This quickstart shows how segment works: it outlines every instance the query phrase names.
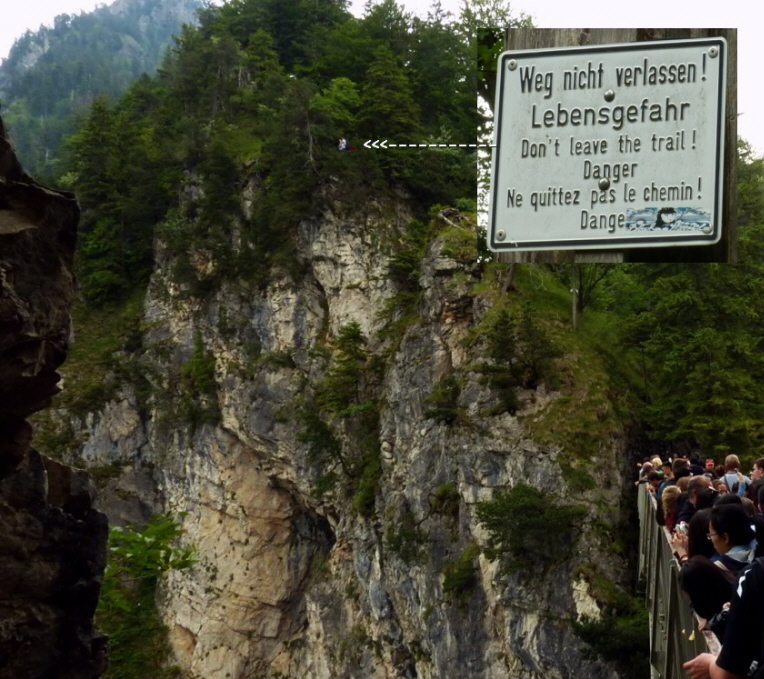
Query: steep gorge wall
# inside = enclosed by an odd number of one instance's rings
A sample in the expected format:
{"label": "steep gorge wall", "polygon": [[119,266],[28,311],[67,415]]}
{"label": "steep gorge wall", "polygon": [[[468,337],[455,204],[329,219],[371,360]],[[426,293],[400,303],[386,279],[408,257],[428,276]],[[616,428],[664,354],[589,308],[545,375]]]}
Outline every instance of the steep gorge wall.
{"label": "steep gorge wall", "polygon": [[[138,521],[152,510],[176,514],[200,560],[192,569],[171,573],[163,583],[160,603],[178,663],[188,677],[214,679],[247,677],[496,678],[617,677],[611,666],[591,659],[571,628],[569,616],[600,613],[583,572],[594,563],[600,575],[616,583],[628,578],[623,559],[613,553],[610,528],[618,521],[624,440],[615,435],[593,450],[590,468],[595,488],[573,492],[562,479],[563,445],[535,441],[529,423],[540,420],[561,395],[546,387],[520,392],[521,407],[517,414],[490,415],[497,399],[475,368],[481,346],[466,341],[488,311],[501,287],[483,279],[482,267],[454,252],[445,236],[432,241],[421,267],[416,319],[400,324],[392,339],[379,340],[379,331],[389,323],[383,312],[396,291],[388,273],[393,246],[404,232],[409,218],[400,207],[372,206],[364,216],[327,212],[302,225],[295,254],[304,274],[299,283],[276,271],[265,291],[230,282],[205,299],[192,298],[172,279],[172,257],[161,247],[146,302],[143,368],[153,387],[146,403],[127,383],[117,398],[87,418],[88,439],[79,454],[88,465],[119,464],[120,476],[108,483],[99,500],[114,519]],[[379,472],[372,503],[362,512],[343,486],[318,498],[319,468],[309,453],[298,408],[327,374],[330,343],[350,321],[361,327],[369,356],[379,356]],[[476,503],[490,499],[495,489],[522,483],[559,493],[565,502],[583,503],[588,513],[571,559],[549,568],[506,575],[482,554],[475,558],[475,578],[463,595],[444,591],[444,570],[487,537],[476,516]],[[426,416],[426,400],[443,376],[460,375],[459,421],[451,424]],[[425,539],[408,553],[391,546],[390,536],[413,520]],[[432,512],[432,494],[448,484],[457,490],[457,507],[448,513]],[[214,372],[214,383],[192,393],[193,372],[206,366]],[[352,450],[349,432],[336,425],[337,436]],[[222,266],[198,257],[198,267]]]}
{"label": "steep gorge wall", "polygon": [[69,310],[75,294],[72,267],[79,211],[73,196],[43,189],[20,168],[0,120],[0,677],[11,679],[90,679],[99,676],[105,664],[105,639],[94,629],[93,618],[106,557],[106,517],[92,508],[93,494],[86,475],[40,455],[30,444],[32,433],[27,417],[46,406],[58,389],[58,368],[66,356],[70,329]]}

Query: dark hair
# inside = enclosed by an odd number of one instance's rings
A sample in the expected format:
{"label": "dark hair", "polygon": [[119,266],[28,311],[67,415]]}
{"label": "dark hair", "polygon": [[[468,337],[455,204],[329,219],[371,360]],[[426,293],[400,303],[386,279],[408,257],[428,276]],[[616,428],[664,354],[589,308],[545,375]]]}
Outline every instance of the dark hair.
{"label": "dark hair", "polygon": [[752,520],[741,504],[722,503],[714,506],[711,511],[710,523],[717,533],[728,535],[732,546],[747,545],[755,536],[755,531],[752,527]]}
{"label": "dark hair", "polygon": [[715,550],[712,544],[707,537],[711,509],[703,509],[696,512],[691,519],[688,525],[688,542],[687,552],[690,557],[701,555],[710,558],[715,554]]}
{"label": "dark hair", "polygon": [[679,586],[688,594],[693,608],[697,614],[704,618],[709,619],[721,610],[723,605],[732,598],[733,586],[729,572],[717,567],[707,558],[703,556],[694,556],[681,569],[679,573]]}
{"label": "dark hair", "polygon": [[674,475],[675,480],[677,481],[682,478],[686,476],[692,476],[691,470],[687,467],[682,467],[676,471]]}
{"label": "dark hair", "polygon": [[717,490],[711,487],[701,489],[697,494],[696,503],[696,509],[703,509],[711,507],[714,503],[714,501],[719,495]]}
{"label": "dark hair", "polygon": [[660,472],[653,471],[649,473],[648,472],[647,479],[648,481],[661,480],[661,482],[664,478],[662,473]]}
{"label": "dark hair", "polygon": [[762,469],[764,469],[764,457],[760,457],[754,462],[753,466]]}
{"label": "dark hair", "polygon": [[764,487],[764,478],[760,478],[753,480],[750,489],[750,496],[757,504],[761,509],[761,505],[760,498],[761,488]]}
{"label": "dark hair", "polygon": [[718,505],[722,505],[733,504],[742,505],[742,499],[739,495],[731,493],[724,493],[717,496],[713,503],[714,506]]}

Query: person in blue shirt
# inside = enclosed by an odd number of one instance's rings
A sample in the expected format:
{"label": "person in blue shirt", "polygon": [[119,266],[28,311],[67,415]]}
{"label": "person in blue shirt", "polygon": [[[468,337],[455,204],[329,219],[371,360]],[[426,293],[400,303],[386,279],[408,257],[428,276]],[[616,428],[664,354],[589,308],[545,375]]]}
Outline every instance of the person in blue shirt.
{"label": "person in blue shirt", "polygon": [[742,474],[741,469],[741,464],[739,458],[735,455],[728,455],[725,459],[725,473],[723,479],[731,492],[736,493],[742,497],[746,495],[746,489],[751,483],[751,479]]}

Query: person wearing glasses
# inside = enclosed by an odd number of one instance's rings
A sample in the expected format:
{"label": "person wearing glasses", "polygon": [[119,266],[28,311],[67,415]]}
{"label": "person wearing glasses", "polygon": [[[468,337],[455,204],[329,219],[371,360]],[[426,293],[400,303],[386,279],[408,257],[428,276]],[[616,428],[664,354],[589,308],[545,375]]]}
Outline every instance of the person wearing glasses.
{"label": "person wearing glasses", "polygon": [[741,504],[718,504],[713,507],[710,514],[708,537],[719,557],[717,565],[737,574],[753,561],[757,544],[755,528],[751,518]]}

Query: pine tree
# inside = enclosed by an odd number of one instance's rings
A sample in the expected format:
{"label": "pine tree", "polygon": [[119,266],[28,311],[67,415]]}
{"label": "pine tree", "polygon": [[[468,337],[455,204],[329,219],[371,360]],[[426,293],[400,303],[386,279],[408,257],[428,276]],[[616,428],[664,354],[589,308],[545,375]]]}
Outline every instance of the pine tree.
{"label": "pine tree", "polygon": [[367,71],[362,93],[362,103],[360,117],[365,135],[374,138],[386,138],[402,141],[416,141],[416,135],[419,129],[419,108],[414,97],[413,90],[405,71],[389,48],[383,46],[377,48],[374,53],[374,60]]}

